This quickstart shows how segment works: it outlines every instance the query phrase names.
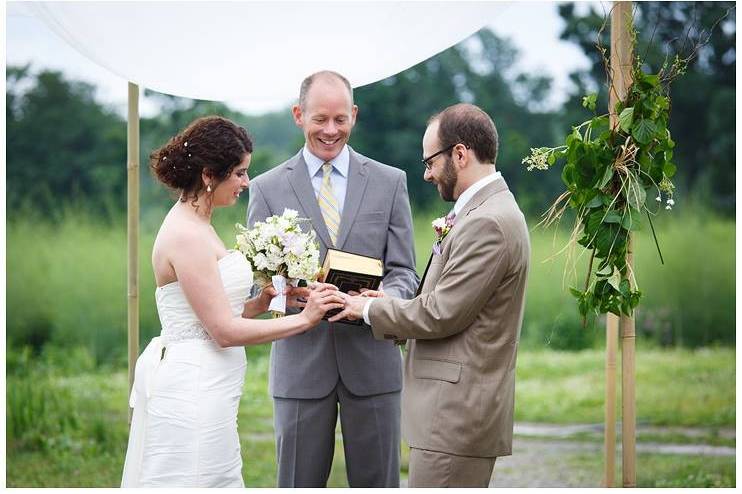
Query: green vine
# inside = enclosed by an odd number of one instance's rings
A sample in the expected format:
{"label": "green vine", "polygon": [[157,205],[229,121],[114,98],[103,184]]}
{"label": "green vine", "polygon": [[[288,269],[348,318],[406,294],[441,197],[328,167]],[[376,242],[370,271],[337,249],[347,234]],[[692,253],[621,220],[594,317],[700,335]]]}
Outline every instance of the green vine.
{"label": "green vine", "polygon": [[[591,253],[585,286],[581,289],[570,287],[570,292],[576,297],[579,311],[585,321],[589,312],[632,315],[641,298],[634,273],[626,261],[630,232],[641,229],[644,215],[655,233],[650,219],[663,207],[670,211],[674,204],[672,179],[677,169],[672,160],[675,145],[668,128],[670,110],[669,85],[672,80],[685,72],[688,60],[676,56],[672,62],[666,62],[656,74],[644,73],[641,59],[636,58],[631,71],[632,81],[625,98],[615,105],[616,123],[611,127],[608,114],[598,115],[574,127],[561,146],[534,148],[523,161],[528,170],[546,170],[558,163],[563,163],[561,174],[566,189],[545,214],[542,223],[547,226],[560,219],[568,207],[577,212],[572,239]],[[583,97],[582,105],[595,113],[597,94]],[[604,50],[599,45],[608,74],[610,73]],[[659,245],[654,237],[659,253]]]}

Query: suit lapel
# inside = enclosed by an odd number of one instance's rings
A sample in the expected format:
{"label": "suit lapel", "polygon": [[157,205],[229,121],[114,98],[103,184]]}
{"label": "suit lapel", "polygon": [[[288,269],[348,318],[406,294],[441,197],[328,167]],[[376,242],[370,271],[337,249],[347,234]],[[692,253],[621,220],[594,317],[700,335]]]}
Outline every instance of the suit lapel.
{"label": "suit lapel", "polygon": [[[500,192],[509,190],[503,178],[499,179],[485,186],[474,195],[467,203],[460,213],[454,218],[454,226],[470,213],[480,206],[491,196]],[[419,285],[415,296],[420,295],[428,273],[431,262],[435,254],[431,253],[423,275]],[[452,233],[448,233],[441,243],[441,252],[443,249],[443,245]]]}
{"label": "suit lapel", "polygon": [[326,247],[331,247],[332,244],[314,192],[308,172],[308,168],[304,159],[301,151],[289,162],[288,167],[290,171],[288,175],[289,181],[305,213],[311,221],[313,228]]}
{"label": "suit lapel", "polygon": [[352,148],[348,147],[350,156],[345,200],[337,240],[337,248],[341,250],[346,241],[352,226],[359,211],[362,198],[363,198],[368,178],[366,163]]}

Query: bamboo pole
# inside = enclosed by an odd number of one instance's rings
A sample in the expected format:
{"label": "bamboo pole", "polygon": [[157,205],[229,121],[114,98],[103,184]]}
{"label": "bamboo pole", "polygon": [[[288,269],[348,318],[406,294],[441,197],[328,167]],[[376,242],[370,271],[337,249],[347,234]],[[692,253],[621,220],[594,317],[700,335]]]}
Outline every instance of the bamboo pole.
{"label": "bamboo pole", "polygon": [[[127,407],[133,384],[135,367],[139,349],[139,194],[139,86],[129,82],[128,87],[127,161],[127,207],[128,273],[127,289],[128,315],[128,384]],[[132,411],[129,407],[129,423],[131,423]]]}
{"label": "bamboo pole", "polygon": [[[635,456],[635,428],[636,424],[635,405],[635,329],[633,316],[620,315],[622,363],[622,457],[623,487],[636,487]],[[631,83],[632,49],[630,28],[632,21],[632,2],[615,2],[611,14],[611,41],[609,109],[613,124],[616,120],[615,105],[617,101],[625,99],[627,90]],[[633,265],[632,236],[629,232],[626,258],[628,278],[633,290]]]}
{"label": "bamboo pole", "polygon": [[[636,470],[635,466],[636,456],[636,440],[635,436],[636,422],[635,391],[635,317],[622,314],[620,319],[622,357],[621,361],[622,375],[622,453],[623,487],[636,487]],[[630,271],[633,269],[633,241],[631,233],[628,239],[626,261]],[[635,287],[632,282],[633,276],[628,276],[632,289]]]}
{"label": "bamboo pole", "polygon": [[616,384],[618,327],[619,321],[618,317],[611,313],[607,313],[607,322],[606,335],[606,360],[605,369],[606,377],[605,400],[604,458],[604,472],[603,487],[613,487],[615,479],[616,421]]}

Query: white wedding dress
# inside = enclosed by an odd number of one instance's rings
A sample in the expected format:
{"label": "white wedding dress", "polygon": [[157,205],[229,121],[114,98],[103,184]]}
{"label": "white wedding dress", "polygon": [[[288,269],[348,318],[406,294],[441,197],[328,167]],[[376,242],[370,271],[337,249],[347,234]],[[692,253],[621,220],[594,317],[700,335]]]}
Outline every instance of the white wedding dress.
{"label": "white wedding dress", "polygon": [[[156,289],[156,303],[162,327],[160,336],[153,338],[137,361],[130,405],[134,408],[121,486],[126,487],[243,487],[242,464],[237,426],[237,413],[244,382],[246,360],[244,347],[221,348],[211,339],[194,313],[177,281]],[[244,256],[236,250],[217,261],[219,271],[234,317],[241,316],[253,283],[252,270]]]}

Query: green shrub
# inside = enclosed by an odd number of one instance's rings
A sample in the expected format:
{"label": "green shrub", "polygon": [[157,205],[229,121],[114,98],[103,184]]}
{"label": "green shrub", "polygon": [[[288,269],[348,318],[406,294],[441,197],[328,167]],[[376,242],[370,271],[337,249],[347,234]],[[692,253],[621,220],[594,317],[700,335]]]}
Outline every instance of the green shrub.
{"label": "green shrub", "polygon": [[23,377],[7,377],[6,410],[6,431],[8,444],[20,449],[45,451],[61,447],[71,449],[79,446],[72,438],[79,430],[80,422],[74,406],[75,398],[69,391],[57,388],[50,377],[40,374],[35,374]]}

